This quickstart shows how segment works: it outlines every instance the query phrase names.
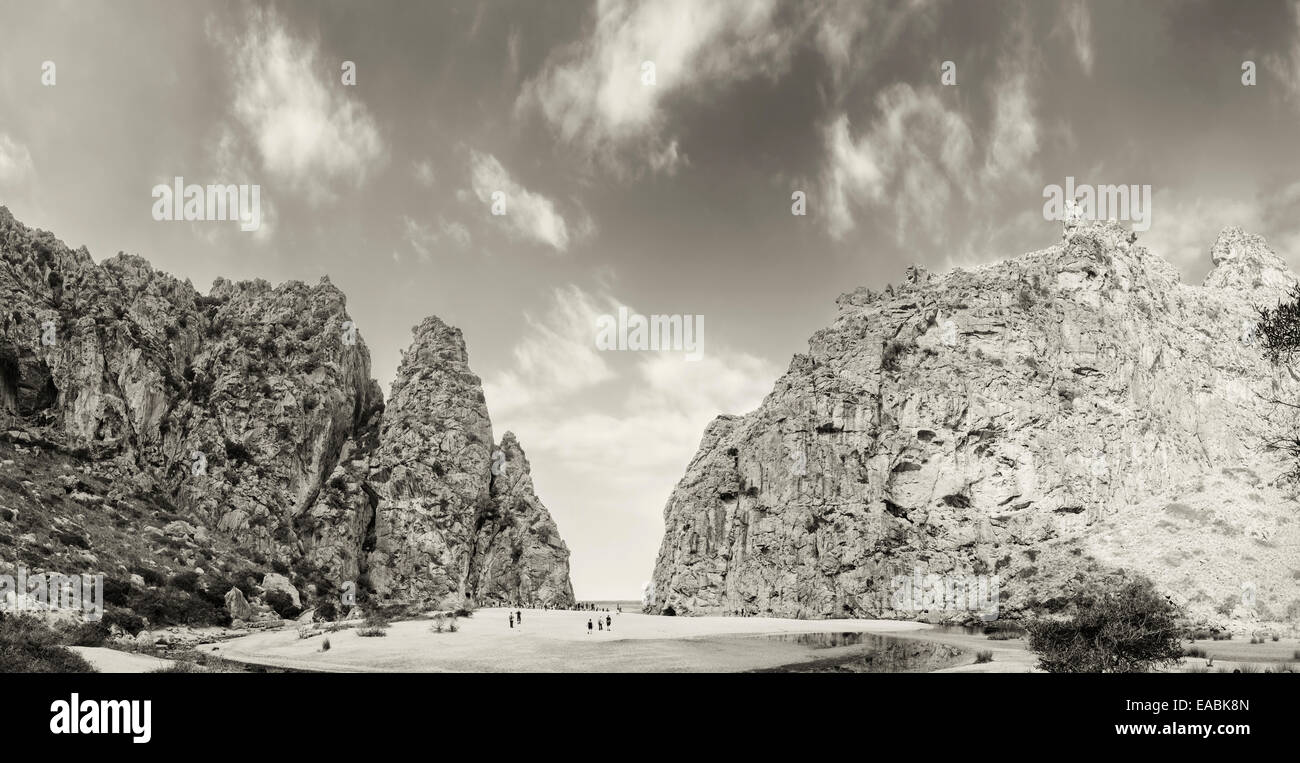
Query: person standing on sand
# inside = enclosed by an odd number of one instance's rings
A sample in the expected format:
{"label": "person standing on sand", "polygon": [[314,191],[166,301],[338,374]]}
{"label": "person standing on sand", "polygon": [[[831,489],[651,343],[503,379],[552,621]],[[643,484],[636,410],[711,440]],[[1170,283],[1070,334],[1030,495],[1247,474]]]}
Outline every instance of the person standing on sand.
{"label": "person standing on sand", "polygon": [[522,623],[522,612],[520,611],[516,611],[516,619],[521,625]]}
{"label": "person standing on sand", "polygon": [[597,623],[597,629],[601,631],[603,631],[604,630],[603,623],[598,617],[596,621]]}
{"label": "person standing on sand", "polygon": [[612,629],[612,621],[611,617],[607,614],[605,620],[607,629]]}
{"label": "person standing on sand", "polygon": [[509,620],[510,628],[513,629],[514,627],[514,618],[513,614],[509,614]]}
{"label": "person standing on sand", "polygon": [[591,635],[592,629],[592,621],[590,618],[588,621],[588,626],[587,635]]}

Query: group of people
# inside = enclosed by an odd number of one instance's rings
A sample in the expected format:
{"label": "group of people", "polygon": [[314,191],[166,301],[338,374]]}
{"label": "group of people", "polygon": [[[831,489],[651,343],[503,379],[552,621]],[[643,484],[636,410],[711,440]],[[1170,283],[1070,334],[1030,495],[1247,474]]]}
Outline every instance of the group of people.
{"label": "group of people", "polygon": [[[610,608],[597,606],[597,604],[593,602],[576,602],[570,609],[581,611],[606,612],[611,612]],[[621,605],[616,605],[617,612],[621,614]]]}
{"label": "group of people", "polygon": [[[612,625],[613,621],[608,608],[594,611],[602,611],[608,613],[602,618],[598,616],[594,619],[589,618],[587,625],[587,634],[590,635],[594,629],[601,631],[612,631]],[[522,610],[508,611],[508,623],[510,628],[513,629],[518,625],[522,628]],[[621,606],[616,609],[621,615]]]}

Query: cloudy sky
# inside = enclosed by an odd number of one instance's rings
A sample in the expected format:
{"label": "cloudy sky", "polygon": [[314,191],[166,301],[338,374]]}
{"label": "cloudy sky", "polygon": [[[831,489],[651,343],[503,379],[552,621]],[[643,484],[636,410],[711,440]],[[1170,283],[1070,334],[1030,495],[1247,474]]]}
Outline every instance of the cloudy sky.
{"label": "cloudy sky", "polygon": [[[662,528],[662,507],[714,414],[751,411],[814,331],[830,322],[839,293],[898,280],[911,261],[937,269],[994,261],[1053,243],[1060,227],[1043,219],[1043,188],[1073,175],[1079,182],[1151,185],[1155,199],[1146,243],[1199,282],[1217,229],[1232,222],[1264,235],[1293,266],[1300,265],[1300,10],[1287,2],[871,2],[867,0],[545,0],[227,3],[0,0],[0,201],[22,219],[102,258],[127,250],[205,290],[215,277],[316,280],[327,273],[345,292],[385,387],[416,322],[432,313],[464,329],[473,367],[484,380],[496,434],[515,430],[532,462],[536,485],[571,548],[574,585],[580,598],[634,598],[651,571]],[[197,183],[257,183],[262,189],[263,226],[153,221],[151,188],[178,175]],[[639,313],[705,315],[704,358],[691,363],[679,352],[599,352],[595,321],[622,306]],[[806,194],[807,215],[790,214],[794,191]],[[1243,61],[1254,61],[1257,85],[1242,85]],[[957,85],[941,84],[942,62],[953,61]],[[343,61],[355,62],[356,85],[342,83]],[[505,194],[506,215],[490,214],[496,192]],[[41,82],[46,61],[55,63],[55,85]]]}

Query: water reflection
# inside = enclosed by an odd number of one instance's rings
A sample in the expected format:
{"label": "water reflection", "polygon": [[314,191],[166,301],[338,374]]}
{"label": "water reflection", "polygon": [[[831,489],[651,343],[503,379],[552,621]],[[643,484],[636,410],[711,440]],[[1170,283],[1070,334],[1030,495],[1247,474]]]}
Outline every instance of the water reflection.
{"label": "water reflection", "polygon": [[[809,648],[808,659],[757,672],[855,672],[876,673],[899,672],[926,672],[956,665],[966,661],[969,656],[961,648],[947,644],[860,632],[815,632],[774,634],[752,637],[794,643]],[[818,655],[819,650],[840,649],[831,655]]]}

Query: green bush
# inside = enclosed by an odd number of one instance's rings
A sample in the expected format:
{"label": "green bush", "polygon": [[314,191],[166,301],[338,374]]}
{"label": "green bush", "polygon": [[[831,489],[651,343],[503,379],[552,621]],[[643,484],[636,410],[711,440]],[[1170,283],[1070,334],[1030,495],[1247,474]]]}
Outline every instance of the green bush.
{"label": "green bush", "polygon": [[1055,673],[1100,672],[1146,672],[1159,665],[1176,665],[1183,657],[1178,622],[1184,612],[1155,590],[1151,581],[1144,578],[1123,579],[1120,575],[1082,585],[1067,598],[1067,609],[1071,614],[1068,620],[1038,619],[1029,624],[1029,648],[1038,655],[1038,668]]}

